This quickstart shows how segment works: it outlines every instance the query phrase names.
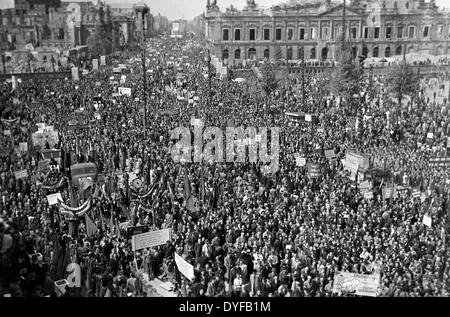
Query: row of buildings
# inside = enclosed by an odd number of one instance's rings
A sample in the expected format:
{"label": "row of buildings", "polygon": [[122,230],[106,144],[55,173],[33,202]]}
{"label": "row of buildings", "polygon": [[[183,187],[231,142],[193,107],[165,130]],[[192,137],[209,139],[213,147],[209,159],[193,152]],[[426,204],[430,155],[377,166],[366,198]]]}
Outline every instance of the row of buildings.
{"label": "row of buildings", "polygon": [[303,58],[307,60],[336,60],[341,46],[344,29],[346,42],[350,42],[354,56],[362,55],[369,58],[380,59],[411,53],[438,55],[450,54],[450,13],[437,7],[435,0],[347,0],[345,6],[342,1],[336,2],[329,0],[293,0],[267,8],[260,7],[254,0],[246,0],[245,6],[241,11],[231,6],[222,12],[215,0],[208,0],[206,5],[205,24],[205,33],[211,53],[230,65],[250,59],[261,60],[265,58],[272,59],[299,60]]}
{"label": "row of buildings", "polygon": [[[31,48],[35,51],[39,51],[50,54],[57,52],[69,52],[68,55],[89,49],[93,54],[106,54],[136,43],[140,37],[140,25],[142,19],[138,19],[132,5],[108,5],[100,0],[5,0],[0,7],[0,52],[9,52],[8,57],[12,55],[20,56],[21,51],[25,54]],[[167,18],[160,15],[154,15],[150,12],[145,18],[146,36],[152,36],[158,33],[168,32],[170,28],[170,23]]]}

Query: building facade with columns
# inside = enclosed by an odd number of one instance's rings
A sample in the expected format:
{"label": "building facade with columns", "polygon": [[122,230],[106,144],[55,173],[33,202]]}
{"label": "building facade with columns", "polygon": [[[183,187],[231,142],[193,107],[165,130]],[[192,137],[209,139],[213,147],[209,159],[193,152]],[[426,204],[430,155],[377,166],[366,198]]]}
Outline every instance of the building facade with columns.
{"label": "building facade with columns", "polygon": [[235,64],[249,59],[300,60],[336,60],[342,40],[342,30],[345,23],[345,39],[350,43],[354,56],[362,55],[372,59],[385,58],[412,53],[439,55],[450,54],[450,13],[438,8],[433,0],[347,0],[346,5],[328,0],[293,0],[268,8],[262,8],[253,0],[246,0],[246,6],[241,10],[231,7],[221,12],[216,0],[207,1],[205,19],[205,31],[209,47],[212,53],[226,63]]}

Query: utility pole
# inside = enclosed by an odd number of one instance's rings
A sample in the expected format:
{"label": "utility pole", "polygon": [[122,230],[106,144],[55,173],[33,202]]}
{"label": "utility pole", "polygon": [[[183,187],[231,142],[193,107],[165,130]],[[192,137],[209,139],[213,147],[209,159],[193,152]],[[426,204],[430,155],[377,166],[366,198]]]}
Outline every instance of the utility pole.
{"label": "utility pole", "polygon": [[137,14],[141,14],[142,21],[140,26],[141,30],[141,37],[142,35],[141,42],[142,57],[143,81],[143,107],[144,105],[143,114],[143,129],[144,139],[146,136],[146,116],[147,98],[146,94],[147,86],[146,69],[145,50],[145,15],[149,12],[149,8],[143,3],[134,6],[134,9]]}
{"label": "utility pole", "polygon": [[208,56],[207,60],[208,64],[208,105],[211,106],[211,72],[211,60],[210,49],[208,49]]}

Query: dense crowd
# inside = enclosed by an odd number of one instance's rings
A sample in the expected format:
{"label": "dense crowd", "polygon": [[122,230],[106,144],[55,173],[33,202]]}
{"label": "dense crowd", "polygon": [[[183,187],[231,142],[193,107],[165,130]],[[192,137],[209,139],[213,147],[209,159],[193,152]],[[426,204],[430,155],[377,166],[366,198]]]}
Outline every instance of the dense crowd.
{"label": "dense crowd", "polygon": [[[350,296],[355,294],[333,292],[333,282],[336,271],[381,275],[378,296],[449,296],[449,255],[447,226],[449,177],[449,168],[429,166],[430,157],[445,156],[450,128],[449,108],[440,91],[438,99],[429,94],[442,88],[425,78],[417,98],[397,106],[380,87],[381,100],[367,100],[359,125],[340,99],[316,89],[310,106],[302,105],[301,84],[296,78],[266,96],[253,81],[241,83],[213,78],[209,89],[206,52],[194,41],[154,40],[148,43],[147,57],[148,75],[146,132],[144,137],[142,121],[142,68],[139,52],[126,52],[108,57],[107,65],[80,78],[77,83],[70,80],[23,80],[11,94],[11,82],[1,85],[2,121],[2,134],[0,224],[0,293],[15,296],[57,296],[54,282],[67,277],[66,266],[74,261],[81,267],[80,287],[66,288],[65,296],[149,296],[149,291],[143,288],[142,275],[147,272],[150,280],[162,276],[174,283],[179,296],[295,297]],[[262,163],[180,163],[173,160],[171,130],[180,126],[189,128],[191,117],[201,118],[206,126],[281,127],[279,171],[268,175],[261,172]],[[92,203],[88,213],[98,229],[91,233],[83,216],[76,231],[57,205],[49,205],[46,196],[55,192],[50,185],[66,177],[58,189],[65,204],[77,207],[90,198]],[[173,237],[166,244],[133,253],[126,226],[148,226],[150,230],[171,228]],[[71,164],[93,162],[105,180],[93,185],[87,195],[72,185],[68,168]],[[371,168],[355,178],[349,177],[341,161],[350,150],[369,156]],[[55,145],[34,146],[31,137],[37,123],[43,122],[58,131],[59,139]],[[189,282],[177,269],[174,261],[174,252],[194,266],[195,278]],[[43,150],[53,147],[61,150],[60,160],[51,159],[52,168],[43,172],[39,167]],[[322,167],[322,177],[311,178],[307,168],[297,166],[295,153]],[[297,121],[284,113],[309,110],[318,116],[317,122]],[[370,178],[374,198],[366,198],[358,187],[358,177]],[[124,63],[128,70],[124,84],[120,84],[121,76],[111,70]],[[118,86],[131,87],[132,97],[115,95]],[[69,121],[82,118],[86,125],[77,129],[69,129]],[[186,203],[186,186],[192,188],[193,205]],[[14,172],[25,169],[29,176],[17,180]],[[336,159],[327,159],[323,151],[334,149]],[[422,222],[424,214],[432,218],[431,228]],[[142,179],[143,187],[134,186],[131,177]],[[23,142],[28,142],[28,150],[22,152],[16,147]],[[395,191],[398,186],[409,188],[405,195]],[[382,192],[391,187],[393,196],[387,198]],[[421,192],[420,197],[411,197],[413,187]]]}

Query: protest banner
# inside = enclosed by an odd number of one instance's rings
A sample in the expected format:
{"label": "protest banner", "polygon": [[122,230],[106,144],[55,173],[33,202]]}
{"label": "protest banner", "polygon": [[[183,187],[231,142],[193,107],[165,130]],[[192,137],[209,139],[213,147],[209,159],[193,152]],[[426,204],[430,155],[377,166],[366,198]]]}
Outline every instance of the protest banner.
{"label": "protest banner", "polygon": [[335,153],[333,149],[329,149],[331,150],[325,150],[325,156],[328,160],[329,159],[336,157]]}
{"label": "protest banner", "polygon": [[120,84],[125,84],[126,80],[126,75],[121,75],[120,82]]}
{"label": "protest banner", "polygon": [[322,175],[321,166],[322,165],[315,163],[311,163],[313,164],[309,164],[308,169],[308,176],[311,178],[318,178]]}
{"label": "protest banner", "polygon": [[433,139],[434,138],[434,134],[432,132],[428,132],[427,134],[427,138],[429,139]]}
{"label": "protest banner", "polygon": [[306,165],[306,158],[302,157],[297,157],[295,158],[296,160],[296,166],[302,167]]}
{"label": "protest banner", "polygon": [[135,251],[141,250],[141,249],[153,247],[165,244],[171,239],[171,229],[164,229],[160,230],[151,231],[132,236],[132,250]]}
{"label": "protest banner", "polygon": [[58,192],[53,194],[47,195],[47,199],[50,206],[53,205],[58,204],[58,201],[63,201],[61,194]]}
{"label": "protest banner", "polygon": [[100,65],[102,66],[106,66],[106,56],[102,55],[101,57],[100,55]]}
{"label": "protest banner", "polygon": [[450,165],[450,157],[433,157],[429,159],[429,166],[432,167],[449,167]]}
{"label": "protest banner", "polygon": [[22,170],[14,172],[14,174],[16,179],[20,179],[28,177],[28,173],[26,169],[25,169],[23,170]]}
{"label": "protest banner", "polygon": [[43,150],[45,147],[47,141],[49,145],[48,146],[53,147],[57,144],[59,140],[58,131],[56,130],[51,131],[45,130],[38,130],[38,131],[32,134],[32,144],[35,146],[40,146]]}
{"label": "protest banner", "polygon": [[117,68],[113,68],[113,73],[121,73],[122,71],[122,69],[118,67]]}
{"label": "protest banner", "polygon": [[353,293],[360,296],[376,297],[380,283],[380,274],[378,273],[368,275],[364,274],[351,273],[345,272],[337,272],[334,277],[333,288],[333,292],[339,294],[344,292]]}
{"label": "protest banner", "polygon": [[122,95],[126,95],[130,97],[131,97],[131,88],[123,87],[119,87],[118,90],[119,94]]}
{"label": "protest banner", "polygon": [[174,254],[175,262],[178,269],[181,274],[191,281],[192,280],[195,278],[194,274],[194,270],[193,266],[176,253]]}
{"label": "protest banner", "polygon": [[411,196],[414,198],[420,198],[421,194],[421,193],[419,189],[416,189],[412,190]]}
{"label": "protest banner", "polygon": [[93,66],[93,70],[97,71],[99,66],[98,63],[98,59],[93,59],[92,62]]}
{"label": "protest banner", "polygon": [[38,162],[38,170],[40,171],[44,171],[48,169],[50,165],[50,159],[45,159]]}
{"label": "protest banner", "polygon": [[369,157],[366,155],[355,152],[357,151],[348,150],[346,154],[345,160],[352,163],[358,163],[358,168],[365,170],[369,169],[370,165],[369,161]]}
{"label": "protest banner", "polygon": [[364,192],[363,197],[364,195],[364,199],[369,199],[367,200],[373,199],[373,192],[371,191],[366,191],[368,192]]}
{"label": "protest banner", "polygon": [[428,227],[430,227],[431,229],[432,223],[432,218],[428,215],[426,214],[423,216],[422,223]]}
{"label": "protest banner", "polygon": [[4,130],[3,133],[5,136],[10,136],[11,135],[11,131],[8,129],[9,130]]}
{"label": "protest banner", "polygon": [[19,145],[20,152],[28,152],[28,143],[26,142],[20,142]]}

